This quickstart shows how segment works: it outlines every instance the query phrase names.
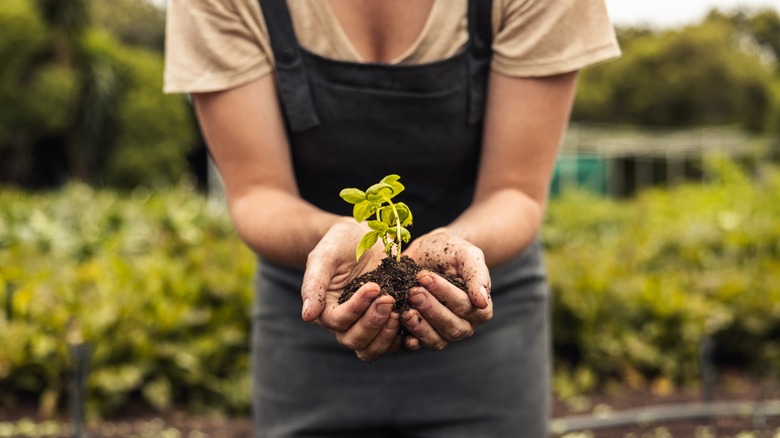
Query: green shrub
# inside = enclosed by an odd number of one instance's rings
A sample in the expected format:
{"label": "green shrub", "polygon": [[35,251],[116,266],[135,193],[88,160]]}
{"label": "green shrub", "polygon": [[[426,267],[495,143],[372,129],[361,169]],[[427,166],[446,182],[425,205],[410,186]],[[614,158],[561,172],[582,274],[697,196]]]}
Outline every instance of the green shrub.
{"label": "green shrub", "polygon": [[[248,344],[254,256],[236,237],[224,207],[207,200],[185,185],[163,190],[138,189],[128,194],[97,190],[74,184],[58,192],[31,194],[8,189],[0,190],[0,363],[0,406],[14,403],[18,394],[36,395],[45,411],[53,409],[67,390],[70,361],[66,338],[79,333],[92,347],[88,387],[92,413],[109,412],[139,398],[159,410],[174,404],[241,412],[249,406]],[[569,193],[552,201],[543,234],[554,301],[553,320],[556,367],[555,388],[559,396],[567,397],[615,383],[637,387],[686,385],[696,383],[700,341],[708,335],[717,342],[717,360],[761,373],[778,372],[780,352],[780,171],[768,169],[754,182],[731,163],[715,163],[710,184],[649,191],[630,201],[611,200],[584,193]]]}
{"label": "green shrub", "polygon": [[[709,166],[716,180],[707,185],[687,185],[668,190],[652,190],[626,203],[573,192],[551,203],[544,235],[554,299],[554,337],[561,379],[562,391],[569,393],[612,381],[642,386],[654,382],[686,384],[695,382],[698,372],[699,342],[709,335],[716,341],[719,361],[732,362],[759,372],[772,372],[780,362],[778,331],[780,327],[780,174],[775,170],[767,171],[760,182],[753,183],[735,165],[720,161]],[[578,375],[592,376],[574,386]]]}
{"label": "green shrub", "polygon": [[65,339],[69,330],[77,329],[92,346],[89,386],[93,411],[106,411],[122,406],[129,395],[140,394],[148,404],[162,409],[174,403],[242,410],[248,405],[248,367],[247,344],[253,258],[236,238],[222,208],[216,208],[187,188],[163,192],[135,191],[127,200],[114,193],[73,185],[58,193],[31,195],[13,191],[0,191],[0,303],[9,303],[0,320],[0,386],[15,392],[39,393],[44,401],[54,399],[67,387],[68,354]]}

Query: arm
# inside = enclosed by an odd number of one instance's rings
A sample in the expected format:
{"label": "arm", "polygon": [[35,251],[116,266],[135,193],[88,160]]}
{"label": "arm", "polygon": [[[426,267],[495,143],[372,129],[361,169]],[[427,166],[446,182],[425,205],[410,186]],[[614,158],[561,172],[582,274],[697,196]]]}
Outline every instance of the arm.
{"label": "arm", "polygon": [[223,179],[232,219],[240,236],[249,247],[266,258],[280,263],[300,267],[304,266],[308,254],[325,234],[340,218],[316,208],[299,197],[294,177],[288,143],[277,99],[273,76],[267,75],[260,79],[236,88],[218,92],[197,94],[193,96],[198,117],[209,148]]}
{"label": "arm", "polygon": [[[422,344],[434,349],[443,348],[448,343],[472,335],[474,327],[492,318],[492,304],[488,295],[490,285],[487,267],[502,263],[517,255],[533,241],[542,224],[550,180],[560,141],[569,118],[576,84],[576,72],[541,78],[514,78],[491,72],[490,76],[481,162],[474,201],[470,207],[450,225],[418,238],[407,251],[425,266],[450,265],[455,273],[465,279],[469,288],[468,298],[440,277],[425,272],[424,287],[413,290],[416,309],[404,314],[404,325]],[[443,263],[440,255],[435,259],[425,254],[440,254],[444,245],[460,247],[460,258],[453,257]]]}
{"label": "arm", "polygon": [[267,75],[255,81],[229,90],[194,95],[197,114],[211,153],[222,175],[232,219],[240,236],[250,248],[267,259],[292,266],[307,267],[301,294],[304,302],[302,316],[305,321],[315,322],[330,330],[340,343],[355,351],[359,358],[368,361],[374,360],[399,343],[396,335],[400,323],[397,315],[391,315],[393,297],[379,296],[379,286],[373,283],[366,284],[348,301],[341,306],[336,304],[341,291],[348,281],[366,270],[382,253],[361,258],[362,265],[355,262],[354,248],[366,230],[350,217],[341,217],[321,210],[299,197],[285,131],[272,75]]}
{"label": "arm", "polygon": [[541,78],[514,78],[492,73],[490,80],[481,165],[473,205],[446,229],[484,250],[487,265],[492,266],[506,261],[520,253],[534,238],[540,229],[543,220],[549,185],[560,142],[568,122],[575,91],[576,73],[571,73]]}

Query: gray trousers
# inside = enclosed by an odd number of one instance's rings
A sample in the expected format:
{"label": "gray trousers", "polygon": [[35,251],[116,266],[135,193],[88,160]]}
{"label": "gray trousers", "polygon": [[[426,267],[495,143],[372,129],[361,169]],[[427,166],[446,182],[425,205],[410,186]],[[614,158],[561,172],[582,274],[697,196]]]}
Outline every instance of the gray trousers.
{"label": "gray trousers", "polygon": [[539,245],[535,244],[514,260],[491,271],[493,284],[494,318],[478,328],[472,337],[450,345],[442,351],[402,352],[384,357],[372,364],[362,363],[351,351],[340,345],[328,330],[300,320],[300,290],[302,273],[261,261],[258,268],[256,300],[253,315],[252,357],[253,387],[253,412],[257,437],[362,437],[469,437],[532,438],[545,436],[549,409],[550,344],[549,327],[549,297]]}

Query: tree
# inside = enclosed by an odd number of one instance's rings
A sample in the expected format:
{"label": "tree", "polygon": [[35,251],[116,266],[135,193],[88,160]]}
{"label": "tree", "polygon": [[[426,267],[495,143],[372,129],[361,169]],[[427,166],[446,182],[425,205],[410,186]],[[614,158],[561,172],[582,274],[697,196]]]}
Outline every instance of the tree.
{"label": "tree", "polygon": [[164,47],[165,12],[162,8],[148,0],[90,0],[90,14],[92,23],[96,26],[105,29],[124,43],[129,45],[146,48],[158,52],[162,52]]}
{"label": "tree", "polygon": [[0,12],[0,57],[4,64],[0,74],[0,136],[0,183],[12,183],[27,187],[55,186],[74,178],[96,185],[112,184],[127,187],[143,184],[176,182],[186,171],[185,151],[193,142],[195,130],[188,105],[182,96],[162,95],[162,56],[158,53],[124,45],[111,35],[84,22],[84,1],[38,0],[5,0]]}
{"label": "tree", "polygon": [[38,168],[33,152],[41,139],[54,137],[73,123],[74,104],[78,86],[78,78],[72,69],[64,65],[72,59],[65,51],[61,52],[62,63],[52,62],[52,35],[32,3],[25,0],[6,0],[0,11],[0,56],[4,65],[0,72],[0,100],[3,104],[0,108],[0,152],[4,158],[0,160],[0,180],[26,183],[32,179]]}
{"label": "tree", "polygon": [[714,11],[709,15],[708,20],[726,20],[731,22],[739,31],[753,39],[757,45],[773,58],[773,62],[776,69],[780,69],[780,13],[775,9],[768,8],[757,10],[751,13],[744,11],[739,11],[729,15],[724,15]]}
{"label": "tree", "polygon": [[114,67],[98,54],[86,50],[82,43],[89,21],[87,5],[86,0],[37,0],[38,11],[48,28],[50,39],[49,43],[54,63],[61,68],[71,70],[78,82],[73,104],[75,108],[74,121],[65,127],[62,138],[64,142],[68,167],[73,177],[84,182],[96,182],[95,169],[104,163],[113,142],[113,133],[116,129],[116,120],[119,92]]}
{"label": "tree", "polygon": [[710,124],[738,124],[755,132],[763,129],[772,105],[772,72],[753,51],[743,45],[738,31],[730,21],[709,19],[699,25],[657,33],[651,32],[631,32],[625,42],[621,41],[624,53],[622,59],[583,71],[573,115],[575,120],[651,125],[680,126]]}

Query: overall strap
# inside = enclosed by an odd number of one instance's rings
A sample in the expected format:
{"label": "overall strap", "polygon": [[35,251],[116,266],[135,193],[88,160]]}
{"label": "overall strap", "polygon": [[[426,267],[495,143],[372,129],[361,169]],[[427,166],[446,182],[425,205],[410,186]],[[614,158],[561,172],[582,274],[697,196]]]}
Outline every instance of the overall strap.
{"label": "overall strap", "polygon": [[282,107],[291,131],[298,132],[317,126],[320,122],[315,109],[309,82],[305,71],[300,48],[292,23],[286,0],[259,0],[261,10],[263,14],[268,31],[274,57],[277,81]]}
{"label": "overall strap", "polygon": [[492,0],[468,0],[468,21],[469,41],[467,49],[468,53],[469,97],[469,103],[467,119],[467,123],[474,124],[482,119],[484,111],[487,89],[487,78],[489,70],[489,65],[492,54]]}

